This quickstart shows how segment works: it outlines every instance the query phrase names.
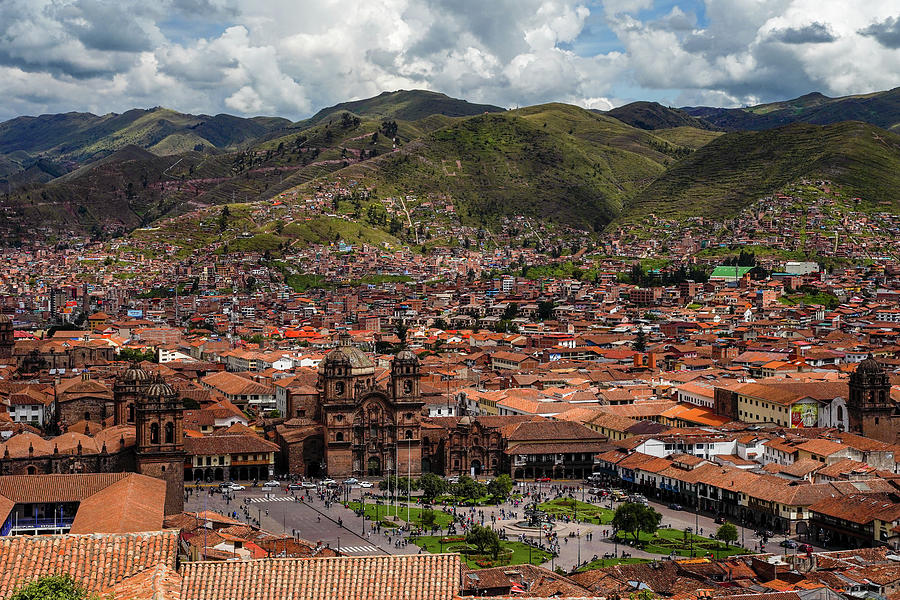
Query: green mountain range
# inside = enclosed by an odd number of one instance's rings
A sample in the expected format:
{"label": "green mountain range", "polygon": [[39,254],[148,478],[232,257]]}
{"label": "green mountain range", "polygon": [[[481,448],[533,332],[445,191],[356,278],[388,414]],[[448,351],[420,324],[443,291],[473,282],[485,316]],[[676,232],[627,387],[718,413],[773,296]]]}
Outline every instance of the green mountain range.
{"label": "green mountain range", "polygon": [[504,112],[503,108],[491,105],[470,103],[465,100],[455,99],[440,93],[422,90],[401,90],[393,92],[384,92],[372,98],[341,103],[321,110],[307,120],[298,122],[297,126],[306,127],[321,123],[329,118],[344,112],[348,112],[362,118],[373,119],[389,119],[415,121],[433,115],[442,115],[450,117],[466,117],[485,113]]}
{"label": "green mountain range", "polygon": [[[501,217],[519,215],[598,232],[612,222],[650,214],[724,216],[803,177],[833,180],[862,199],[862,207],[895,208],[900,158],[898,136],[886,130],[897,123],[897,90],[833,100],[820,95],[744,109],[670,109],[655,103],[634,103],[603,113],[557,103],[507,110],[416,90],[385,93],[373,98],[334,105],[297,124],[283,119],[191,116],[160,108],[99,117],[80,113],[19,118],[0,124],[0,194],[5,211],[0,212],[0,233],[9,241],[53,231],[90,232],[100,236],[122,234],[165,217],[212,206],[268,199],[293,188],[305,194],[332,183],[351,182],[370,190],[369,204],[400,195],[450,198],[462,222],[493,228]],[[826,125],[799,123],[732,131],[739,120],[774,123],[787,119],[838,120]],[[864,114],[866,123],[838,118]]]}
{"label": "green mountain range", "polygon": [[663,106],[655,102],[638,101],[615,108],[605,113],[625,123],[641,129],[652,130],[679,127],[691,127],[699,129],[714,130],[718,128],[711,123],[692,116],[683,110]]}
{"label": "green mountain range", "polygon": [[764,130],[799,122],[823,125],[852,120],[863,121],[884,129],[900,132],[900,87],[891,90],[868,94],[831,98],[816,92],[805,95],[795,99],[743,108],[686,107],[681,110],[716,127],[731,131],[746,130]]}

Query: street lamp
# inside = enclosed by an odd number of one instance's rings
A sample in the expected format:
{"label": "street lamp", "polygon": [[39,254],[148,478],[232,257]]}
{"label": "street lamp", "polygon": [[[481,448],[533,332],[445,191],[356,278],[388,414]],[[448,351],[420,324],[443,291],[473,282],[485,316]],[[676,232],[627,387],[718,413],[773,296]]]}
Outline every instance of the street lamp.
{"label": "street lamp", "polygon": [[582,565],[581,564],[580,542],[580,530],[576,530],[576,533],[578,545],[578,566]]}
{"label": "street lamp", "polygon": [[690,549],[692,559],[694,557],[693,542],[693,533],[694,529],[688,526],[685,530],[688,535],[690,544]]}

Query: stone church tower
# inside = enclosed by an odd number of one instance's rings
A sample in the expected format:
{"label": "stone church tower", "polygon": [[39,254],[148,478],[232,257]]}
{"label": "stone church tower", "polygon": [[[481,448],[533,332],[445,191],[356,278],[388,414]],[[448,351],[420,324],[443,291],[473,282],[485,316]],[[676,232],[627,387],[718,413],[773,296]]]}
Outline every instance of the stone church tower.
{"label": "stone church tower", "polygon": [[164,480],[167,484],[165,515],[183,513],[184,501],[184,472],[185,454],[183,440],[183,415],[184,407],[175,390],[164,381],[160,375],[150,382],[145,394],[137,398],[135,406],[136,436],[136,469],[138,473]]}
{"label": "stone church tower", "polygon": [[850,376],[849,387],[848,416],[849,432],[888,443],[896,443],[900,429],[900,411],[890,396],[891,386],[889,377],[880,364],[870,355],[867,359],[861,362]]}
{"label": "stone church tower", "polygon": [[136,364],[133,364],[116,379],[113,388],[113,393],[115,401],[115,424],[135,424],[136,406],[140,398],[144,397],[151,383],[149,374]]}
{"label": "stone church tower", "polygon": [[0,315],[0,360],[7,360],[13,357],[15,345],[13,325],[11,318],[7,315]]}

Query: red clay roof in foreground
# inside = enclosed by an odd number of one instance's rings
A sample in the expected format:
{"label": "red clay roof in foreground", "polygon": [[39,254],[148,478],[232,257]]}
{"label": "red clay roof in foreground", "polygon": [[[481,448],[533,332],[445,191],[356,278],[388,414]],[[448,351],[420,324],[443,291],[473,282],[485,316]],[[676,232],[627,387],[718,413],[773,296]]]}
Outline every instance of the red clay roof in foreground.
{"label": "red clay roof in foreground", "polygon": [[247,561],[185,563],[182,572],[182,600],[271,600],[279,598],[291,598],[299,600],[450,600],[458,594],[461,568],[458,554],[423,554],[409,555],[297,559],[267,559]]}
{"label": "red clay roof in foreground", "polygon": [[155,569],[160,564],[176,566],[178,530],[112,535],[70,535],[32,536],[12,536],[0,538],[0,598],[8,598],[16,587],[44,576],[51,575],[69,574],[90,592],[100,592],[148,569]]}

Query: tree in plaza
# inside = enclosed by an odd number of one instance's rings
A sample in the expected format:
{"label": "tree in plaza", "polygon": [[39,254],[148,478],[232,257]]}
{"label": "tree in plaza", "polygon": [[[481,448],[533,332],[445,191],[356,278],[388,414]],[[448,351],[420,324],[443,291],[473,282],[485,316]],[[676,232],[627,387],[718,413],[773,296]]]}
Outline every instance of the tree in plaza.
{"label": "tree in plaza", "polygon": [[652,508],[642,504],[629,502],[620,505],[616,510],[611,523],[614,528],[618,531],[623,531],[632,535],[637,544],[641,532],[652,534],[657,531],[662,515]]}
{"label": "tree in plaza", "polygon": [[503,474],[490,481],[487,485],[487,493],[498,503],[505,501],[508,497],[513,487],[512,480],[508,474]]}
{"label": "tree in plaza", "polygon": [[466,475],[462,475],[460,478],[458,483],[453,486],[454,495],[467,500],[476,500],[486,494],[486,486]]}
{"label": "tree in plaza", "polygon": [[425,473],[419,478],[418,487],[423,491],[423,501],[430,502],[446,491],[447,485],[446,481],[437,475],[432,473]]}
{"label": "tree in plaza", "polygon": [[726,543],[727,547],[731,542],[735,542],[738,538],[738,532],[736,527],[734,524],[726,522],[717,529],[715,536],[715,538]]}
{"label": "tree in plaza", "polygon": [[429,509],[421,510],[420,516],[421,524],[424,528],[428,529],[434,526],[436,522],[436,514],[434,510]]}
{"label": "tree in plaza", "polygon": [[9,600],[84,600],[98,598],[94,595],[89,594],[68,575],[56,575],[43,577],[21,586],[16,589]]}
{"label": "tree in plaza", "polygon": [[492,529],[475,524],[466,535],[465,539],[466,543],[474,546],[482,553],[490,553],[495,560],[498,556],[500,548],[500,542],[499,535]]}

